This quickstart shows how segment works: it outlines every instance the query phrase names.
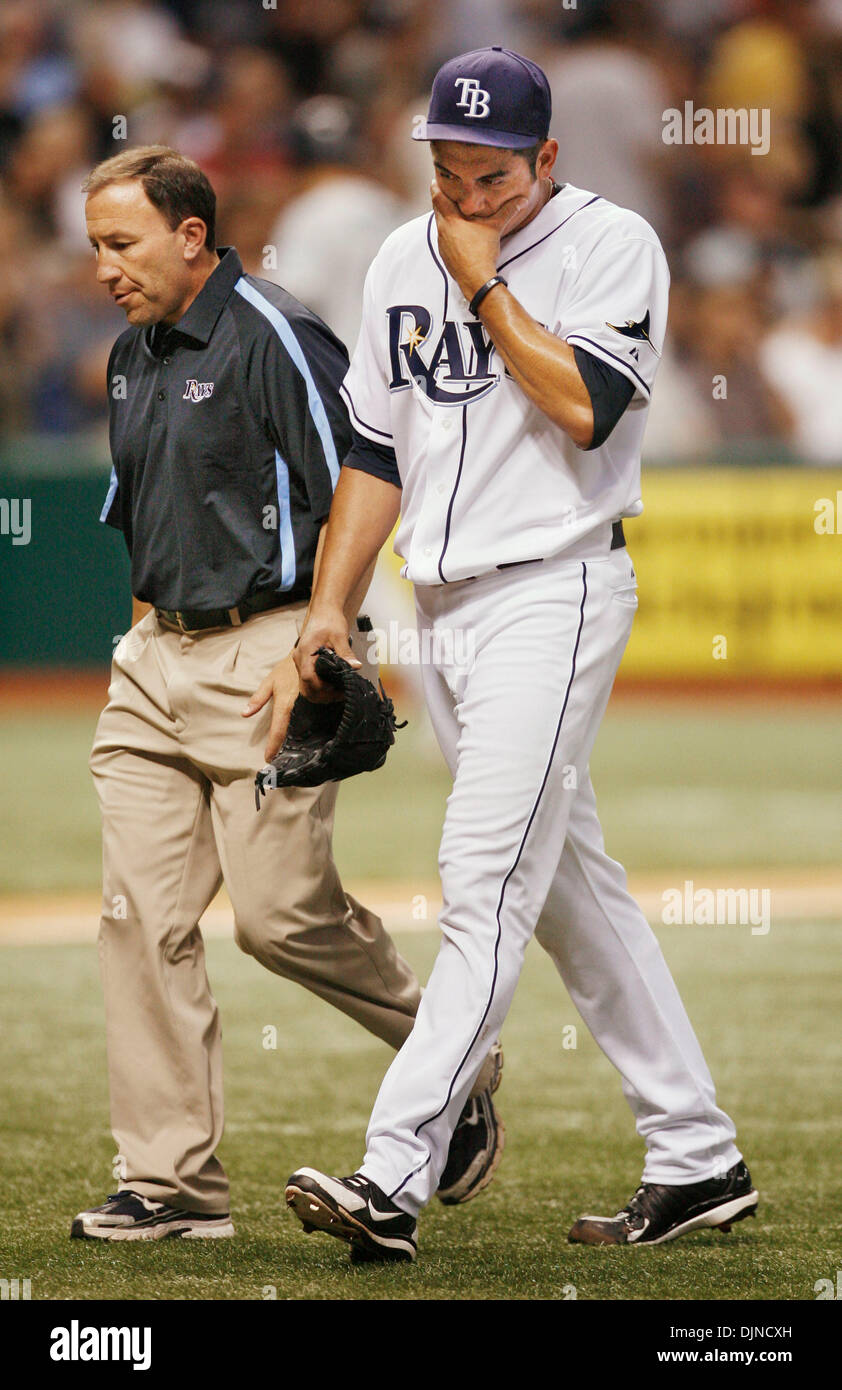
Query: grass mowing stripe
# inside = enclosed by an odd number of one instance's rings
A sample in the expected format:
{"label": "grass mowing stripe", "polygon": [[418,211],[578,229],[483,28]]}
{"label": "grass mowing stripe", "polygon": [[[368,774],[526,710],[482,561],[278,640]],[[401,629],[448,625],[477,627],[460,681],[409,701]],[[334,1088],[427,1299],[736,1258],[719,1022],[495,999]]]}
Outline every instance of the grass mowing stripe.
{"label": "grass mowing stripe", "polygon": [[[6,1056],[0,1080],[0,1170],[5,1174],[0,1273],[32,1281],[32,1298],[286,1299],[559,1299],[571,1285],[580,1299],[815,1299],[814,1284],[842,1267],[842,1182],[838,1168],[838,1077],[842,1068],[842,1042],[836,1022],[839,985],[838,925],[773,926],[767,937],[752,937],[748,928],[669,928],[660,936],[716,1078],[720,1101],[733,1117],[762,1198],[758,1219],[735,1226],[729,1237],[705,1231],[651,1251],[568,1247],[565,1231],[582,1210],[616,1210],[638,1183],[643,1155],[615,1074],[579,1021],[553,968],[533,944],[504,1034],[507,1070],[498,1101],[508,1129],[506,1153],[489,1192],[463,1208],[431,1207],[420,1220],[419,1262],[410,1268],[351,1268],[340,1243],[304,1234],[283,1207],[283,1184],[290,1171],[306,1162],[344,1173],[359,1162],[368,1110],[390,1055],[388,1049],[302,990],[268,974],[224,940],[208,944],[209,973],[223,1015],[228,1128],[220,1152],[232,1182],[233,1241],[107,1245],[69,1241],[69,1221],[80,1207],[99,1202],[114,1188],[110,1163],[116,1147],[108,1129],[102,1014],[96,955],[92,947],[12,948],[2,951],[0,998]],[[425,979],[435,954],[434,932],[400,937],[399,947]],[[265,1026],[277,1027],[277,1049],[263,1048]],[[577,1026],[576,1048],[563,1047],[565,1024]]]}
{"label": "grass mowing stripe", "polygon": [[[838,768],[842,763],[842,724],[832,707],[806,705],[766,714],[714,704],[697,709],[658,703],[650,711],[620,700],[610,706],[592,758],[592,772],[609,852],[633,871],[685,866],[836,865],[842,832],[842,798],[838,794]],[[0,725],[0,763],[4,771],[0,802],[0,892],[97,888],[101,869],[99,816],[87,762],[97,714],[87,713],[5,713]],[[410,719],[382,771],[343,783],[337,808],[335,842],[339,868],[351,878],[428,879],[433,874],[449,781],[422,711],[409,711]]]}

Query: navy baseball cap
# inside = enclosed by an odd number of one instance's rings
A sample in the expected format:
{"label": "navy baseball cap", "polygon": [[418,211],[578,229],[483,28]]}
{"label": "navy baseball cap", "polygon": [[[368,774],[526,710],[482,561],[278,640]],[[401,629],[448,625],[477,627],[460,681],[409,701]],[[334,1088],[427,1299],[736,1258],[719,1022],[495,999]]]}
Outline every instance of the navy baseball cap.
{"label": "navy baseball cap", "polygon": [[528,59],[510,50],[495,45],[463,54],[443,64],[434,79],[427,122],[418,122],[412,133],[415,140],[451,140],[514,149],[525,149],[548,137],[551,115],[551,95],[548,81],[543,71]]}

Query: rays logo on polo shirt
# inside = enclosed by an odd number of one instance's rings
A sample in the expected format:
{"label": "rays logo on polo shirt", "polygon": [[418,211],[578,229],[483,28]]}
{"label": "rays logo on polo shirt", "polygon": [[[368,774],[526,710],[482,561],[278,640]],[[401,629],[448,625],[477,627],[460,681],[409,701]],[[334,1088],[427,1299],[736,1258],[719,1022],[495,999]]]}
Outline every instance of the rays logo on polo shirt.
{"label": "rays logo on polo shirt", "polygon": [[426,345],[432,326],[432,314],[422,305],[395,305],[387,309],[391,374],[389,390],[393,392],[408,389],[415,383],[431,401],[437,404],[461,405],[484,396],[499,384],[499,376],[490,369],[495,346],[486,338],[481,323],[446,320],[437,342],[422,353],[422,345]]}
{"label": "rays logo on polo shirt", "polygon": [[188,379],[186,382],[186,388],[184,393],[182,399],[197,402],[207,399],[212,395],[214,387],[214,382],[200,382],[194,379]]}

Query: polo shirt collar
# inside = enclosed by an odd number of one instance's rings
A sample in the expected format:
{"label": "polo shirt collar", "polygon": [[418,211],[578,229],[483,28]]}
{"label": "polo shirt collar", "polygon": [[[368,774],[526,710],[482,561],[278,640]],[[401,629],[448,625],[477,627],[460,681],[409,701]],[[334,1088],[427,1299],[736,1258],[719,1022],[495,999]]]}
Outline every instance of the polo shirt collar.
{"label": "polo shirt collar", "polygon": [[233,247],[218,247],[219,262],[197,296],[176,324],[172,325],[171,331],[187,337],[206,345],[210,339],[218,319],[237,282],[244,273],[239,255]]}

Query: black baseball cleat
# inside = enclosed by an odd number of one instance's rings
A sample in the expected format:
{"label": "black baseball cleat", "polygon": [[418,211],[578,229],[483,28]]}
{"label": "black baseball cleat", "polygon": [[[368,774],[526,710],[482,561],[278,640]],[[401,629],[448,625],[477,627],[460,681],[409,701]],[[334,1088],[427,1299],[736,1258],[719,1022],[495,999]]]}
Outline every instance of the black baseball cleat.
{"label": "black baseball cleat", "polygon": [[486,1089],[466,1102],[452,1136],[446,1164],[439,1183],[437,1196],[445,1205],[460,1204],[469,1201],[490,1184],[501,1159],[505,1140],[505,1128],[492,1102],[492,1096],[499,1086],[503,1068],[503,1052],[497,1043],[490,1053],[494,1066],[493,1074]]}
{"label": "black baseball cleat", "polygon": [[439,1200],[446,1205],[465,1203],[474,1197],[490,1184],[502,1156],[506,1131],[492,1101],[490,1091],[486,1090],[466,1103],[452,1136],[446,1165],[441,1177],[437,1193]]}
{"label": "black baseball cleat", "polygon": [[380,1188],[357,1173],[342,1179],[325,1175],[311,1168],[301,1168],[289,1178],[285,1193],[287,1204],[302,1223],[305,1233],[318,1230],[350,1242],[352,1262],[379,1261],[414,1261],[417,1249],[417,1225],[414,1218],[393,1204]]}
{"label": "black baseball cleat", "polygon": [[127,1240],[154,1240],[168,1238],[222,1238],[234,1236],[234,1228],[229,1214],[207,1214],[178,1210],[128,1189],[109,1196],[102,1206],[80,1212],[74,1219],[71,1226],[71,1238],[97,1239],[110,1241]]}
{"label": "black baseball cleat", "polygon": [[716,1228],[727,1234],[733,1223],[756,1214],[759,1194],[753,1188],[749,1170],[741,1160],[722,1177],[687,1185],[642,1184],[624,1208],[613,1217],[586,1215],[575,1222],[568,1235],[568,1242],[593,1245],[636,1244],[660,1244],[701,1228]]}

